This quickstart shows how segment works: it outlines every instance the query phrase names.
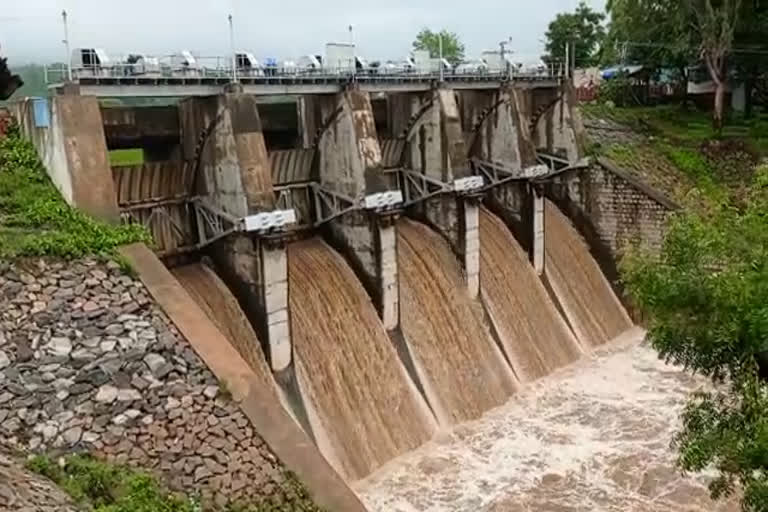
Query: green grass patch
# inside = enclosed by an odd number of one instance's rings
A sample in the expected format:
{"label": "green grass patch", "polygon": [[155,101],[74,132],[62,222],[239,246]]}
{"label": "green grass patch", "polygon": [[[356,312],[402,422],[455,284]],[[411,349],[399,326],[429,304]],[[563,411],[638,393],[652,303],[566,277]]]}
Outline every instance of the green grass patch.
{"label": "green grass patch", "polygon": [[93,512],[195,512],[201,509],[195,500],[171,493],[157,482],[151,475],[119,466],[110,465],[86,456],[76,455],[65,458],[62,465],[46,456],[38,455],[26,462],[28,469],[49,479],[58,485],[82,507]]}
{"label": "green grass patch", "polygon": [[[38,455],[29,459],[26,465],[28,469],[49,479],[55,483],[84,509],[94,512],[201,512],[203,508],[197,495],[191,489],[185,494],[171,492],[151,474],[131,468],[107,463],[85,455],[72,455],[55,460],[46,455]],[[267,500],[254,504],[230,504],[224,509],[228,512],[324,512],[313,503],[309,495],[293,474],[288,471],[281,498]]]}
{"label": "green grass patch", "polygon": [[122,149],[109,151],[110,164],[113,166],[130,166],[143,164],[144,160],[144,156],[143,149],[139,148],[133,149]]}
{"label": "green grass patch", "polygon": [[11,258],[19,256],[52,256],[70,259],[90,254],[112,256],[117,246],[135,242],[150,242],[151,238],[147,230],[141,225],[127,225],[113,226],[97,220],[67,205],[48,177],[31,144],[21,137],[17,129],[13,129],[7,137],[0,140],[0,258]]}

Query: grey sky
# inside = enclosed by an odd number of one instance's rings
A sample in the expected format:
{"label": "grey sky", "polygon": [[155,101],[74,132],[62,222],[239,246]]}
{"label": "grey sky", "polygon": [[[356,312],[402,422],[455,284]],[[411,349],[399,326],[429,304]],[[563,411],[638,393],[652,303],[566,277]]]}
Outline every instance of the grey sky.
{"label": "grey sky", "polygon": [[[370,58],[401,58],[407,54],[415,35],[421,27],[446,28],[460,34],[467,47],[468,56],[476,56],[482,49],[497,48],[500,40],[512,35],[514,49],[522,61],[531,61],[541,53],[541,40],[549,22],[557,12],[574,9],[579,0],[471,0],[464,2],[428,0],[232,0],[0,0],[0,4],[12,5],[12,9],[0,9],[0,45],[12,63],[63,59],[61,12],[66,7],[70,20],[70,37],[73,47],[102,47],[111,55],[139,52],[151,54],[168,54],[185,48],[201,55],[223,55],[228,52],[229,42],[226,18],[230,10],[235,16],[236,47],[252,51],[259,58],[270,56],[291,59],[307,53],[321,53],[325,42],[349,40],[347,25],[354,25],[354,38],[361,54]],[[587,0],[594,8],[603,9],[606,0]]]}

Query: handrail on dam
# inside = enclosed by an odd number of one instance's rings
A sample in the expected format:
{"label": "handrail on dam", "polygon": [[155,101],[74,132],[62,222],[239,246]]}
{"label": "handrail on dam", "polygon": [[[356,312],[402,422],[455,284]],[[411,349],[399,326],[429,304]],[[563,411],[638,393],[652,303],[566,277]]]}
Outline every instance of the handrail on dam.
{"label": "handrail on dam", "polygon": [[[401,190],[391,190],[370,194],[359,200],[332,190],[315,181],[304,181],[276,186],[272,189],[276,195],[276,203],[279,208],[289,209],[298,213],[295,224],[297,228],[303,228],[318,227],[350,212],[363,209],[375,211],[379,213],[388,213],[398,209],[403,206],[403,198]],[[293,197],[296,193],[301,194],[303,205]],[[309,208],[305,206],[310,200],[315,208]],[[309,219],[310,213],[314,213],[314,217]]]}
{"label": "handrail on dam", "polygon": [[484,184],[482,176],[475,175],[457,179],[452,182],[444,182],[428,176],[423,173],[408,168],[403,167],[399,168],[384,169],[385,176],[392,176],[396,187],[402,191],[404,195],[403,208],[426,200],[441,194],[452,193],[457,193],[461,195],[471,195],[482,189]]}

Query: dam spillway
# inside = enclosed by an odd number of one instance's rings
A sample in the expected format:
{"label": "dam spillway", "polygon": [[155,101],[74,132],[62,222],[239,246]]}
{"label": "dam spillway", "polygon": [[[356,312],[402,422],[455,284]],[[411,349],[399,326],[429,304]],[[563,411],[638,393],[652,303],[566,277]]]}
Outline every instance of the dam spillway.
{"label": "dam spillway", "polygon": [[583,352],[571,331],[563,320],[529,261],[527,255],[501,220],[486,209],[481,209],[480,216],[481,248],[481,285],[482,295],[490,317],[498,333],[505,351],[519,380],[525,383],[545,376],[553,371],[578,359]]}
{"label": "dam spillway", "polygon": [[500,351],[483,321],[480,304],[470,299],[463,285],[459,262],[444,240],[425,225],[403,218],[398,224],[399,261],[401,270],[401,292],[402,326],[405,339],[411,348],[418,367],[423,369],[426,393],[442,425],[451,425],[477,418],[488,410],[505,402],[516,389],[516,382]]}
{"label": "dam spillway", "polygon": [[631,327],[632,322],[591,253],[589,247],[568,218],[550,201],[545,202],[545,247],[547,278],[562,307],[566,317],[581,343],[586,346],[596,346],[606,343]]}
{"label": "dam spillway", "polygon": [[342,257],[320,240],[314,239],[289,245],[289,277],[291,293],[291,316],[297,362],[300,366],[300,386],[305,399],[317,412],[321,428],[327,433],[333,453],[328,457],[338,461],[340,472],[351,480],[362,478],[387,461],[424,443],[435,431],[434,421],[426,405],[410,380],[366,292]]}
{"label": "dam spillway", "polygon": [[[583,207],[579,186],[588,187],[593,170],[577,164],[578,148],[561,146],[575,140],[564,88],[515,85],[477,90],[422,87],[369,93],[353,84],[330,93],[300,95],[266,108],[235,85],[211,101],[199,97],[142,113],[141,108],[100,106],[86,97],[56,96],[50,103],[72,109],[51,111],[50,127],[60,127],[62,116],[104,116],[105,134],[91,134],[91,124],[62,123],[65,134],[106,159],[106,151],[84,142],[106,138],[108,148],[142,146],[148,161],[104,176],[88,157],[88,169],[67,168],[51,175],[71,202],[96,215],[145,224],[156,238],[156,252],[258,376],[307,434],[302,448],[321,453],[349,485],[384,474],[427,446],[466,432],[467,422],[481,422],[552,381],[547,379],[616,337],[632,325],[584,240],[554,204],[542,200],[572,194],[570,206]],[[515,447],[488,442],[502,451],[500,462],[511,466],[537,462]],[[100,183],[102,205],[80,185],[98,177],[115,183]],[[454,481],[482,495],[482,472]],[[430,510],[414,496],[401,510]],[[479,510],[476,502],[455,500],[459,510]],[[551,155],[551,170],[535,164],[540,155]],[[536,438],[536,427],[516,440],[524,443]],[[447,503],[455,492],[436,484]],[[212,266],[188,263],[209,258]],[[56,143],[56,138],[40,138],[39,144]],[[481,457],[491,457],[480,447],[472,448]],[[515,419],[502,432],[515,431]]]}
{"label": "dam spillway", "polygon": [[214,323],[241,355],[267,390],[274,391],[274,383],[269,366],[265,361],[261,344],[250,322],[231,292],[213,269],[203,264],[197,263],[174,268],[172,273],[195,301]]}

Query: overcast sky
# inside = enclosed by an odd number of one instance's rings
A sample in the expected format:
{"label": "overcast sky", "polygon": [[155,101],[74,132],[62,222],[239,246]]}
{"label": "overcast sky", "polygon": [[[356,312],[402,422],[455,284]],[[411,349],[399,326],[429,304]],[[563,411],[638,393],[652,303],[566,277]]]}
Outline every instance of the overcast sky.
{"label": "overcast sky", "polygon": [[[398,59],[407,55],[415,35],[421,27],[445,28],[458,33],[466,44],[468,57],[478,56],[482,49],[498,48],[498,42],[510,36],[521,61],[533,61],[541,52],[541,40],[549,22],[557,12],[574,9],[579,0],[470,0],[463,3],[444,0],[79,0],[0,0],[0,5],[13,5],[11,9],[0,9],[0,52],[8,56],[12,64],[33,61],[63,60],[63,27],[60,14],[63,8],[69,12],[71,47],[101,47],[114,56],[130,53],[169,54],[182,49],[188,49],[199,55],[225,55],[229,48],[227,13],[234,13],[236,47],[252,51],[258,57],[295,58],[306,53],[321,53],[325,42],[349,40],[348,26],[353,24],[353,36],[361,54],[371,59]],[[593,7],[602,10],[606,0],[587,0]]]}

